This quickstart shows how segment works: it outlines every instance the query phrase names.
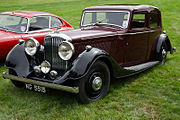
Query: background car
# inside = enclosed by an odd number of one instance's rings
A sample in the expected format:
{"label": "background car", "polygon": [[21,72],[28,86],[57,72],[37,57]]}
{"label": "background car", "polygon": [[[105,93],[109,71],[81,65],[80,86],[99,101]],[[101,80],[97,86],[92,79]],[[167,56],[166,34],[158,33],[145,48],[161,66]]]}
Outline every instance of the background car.
{"label": "background car", "polygon": [[33,11],[8,11],[10,12],[5,12],[0,14],[0,59],[1,59],[5,58],[9,51],[17,44],[19,39],[21,39],[25,40],[28,38],[33,37],[37,39],[40,43],[41,44],[43,44],[44,40],[44,36],[48,33],[55,31],[57,30],[55,29],[60,29],[57,31],[62,31],[71,30],[72,28],[72,26],[67,22],[61,18],[55,15],[49,13]]}
{"label": "background car", "polygon": [[[121,78],[133,75],[143,71],[157,64],[165,64],[168,52],[173,53],[173,49],[170,41],[167,35],[163,31],[161,19],[161,11],[156,7],[148,5],[108,5],[106,6],[97,6],[85,8],[82,13],[80,29],[48,34],[45,38],[44,47],[40,46],[34,38],[29,39],[23,43],[21,43],[15,47],[13,49],[8,55],[5,65],[9,70],[9,74],[3,73],[4,77],[11,79],[14,85],[18,87],[25,87],[28,89],[42,92],[46,92],[46,87],[76,93],[78,100],[83,103],[87,103],[98,100],[106,96],[112,78]],[[18,53],[18,56],[14,55]]]}

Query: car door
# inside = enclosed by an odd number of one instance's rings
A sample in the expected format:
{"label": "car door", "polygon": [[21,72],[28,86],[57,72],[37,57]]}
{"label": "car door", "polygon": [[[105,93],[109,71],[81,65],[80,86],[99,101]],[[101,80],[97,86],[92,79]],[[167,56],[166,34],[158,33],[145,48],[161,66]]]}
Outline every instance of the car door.
{"label": "car door", "polygon": [[106,23],[104,24],[98,25],[94,25],[94,27],[86,29],[81,29],[81,34],[85,34],[85,35],[90,36],[85,38],[87,39],[82,40],[77,43],[74,43],[74,45],[76,49],[76,54],[79,53],[83,52],[86,45],[90,45],[93,47],[98,48],[104,50],[108,53],[114,58],[116,59],[115,54],[116,47],[117,43],[117,38],[116,29],[111,26],[108,26],[107,23],[107,14],[114,14],[117,12],[101,11],[89,11],[84,14],[83,23],[84,24],[90,25],[90,24],[98,22],[99,24],[102,23]]}
{"label": "car door", "polygon": [[148,36],[149,30],[147,26],[147,22],[148,12],[144,11],[137,11],[139,12],[134,12],[133,17],[130,24],[131,24],[130,29],[126,35],[125,36],[125,55],[124,66],[130,66],[142,63],[147,61],[147,56],[148,44],[148,40],[149,34]]}
{"label": "car door", "polygon": [[150,30],[149,35],[148,52],[148,56],[149,60],[153,60],[154,56],[153,56],[155,51],[154,51],[155,49],[156,41],[158,37],[162,32],[161,19],[161,17],[160,12],[156,10],[152,10],[149,15],[149,26]]}

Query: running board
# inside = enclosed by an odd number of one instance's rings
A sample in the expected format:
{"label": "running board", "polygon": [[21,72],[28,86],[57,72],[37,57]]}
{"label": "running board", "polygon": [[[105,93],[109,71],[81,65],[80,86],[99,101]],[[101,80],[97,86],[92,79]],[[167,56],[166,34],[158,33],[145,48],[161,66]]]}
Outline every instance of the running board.
{"label": "running board", "polygon": [[137,71],[135,72],[145,70],[158,64],[159,64],[159,61],[150,61],[152,62],[148,62],[146,63],[140,64],[133,66],[128,67],[124,67],[124,69],[132,71]]}

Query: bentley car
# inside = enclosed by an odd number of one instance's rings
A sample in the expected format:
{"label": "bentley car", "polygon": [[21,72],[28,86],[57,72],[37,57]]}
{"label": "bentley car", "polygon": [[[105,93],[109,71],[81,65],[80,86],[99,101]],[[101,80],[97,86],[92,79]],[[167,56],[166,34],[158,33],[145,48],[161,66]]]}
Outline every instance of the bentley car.
{"label": "bentley car", "polygon": [[97,6],[85,8],[83,11],[79,29],[67,31],[51,33],[45,36],[43,47],[35,38],[30,38],[25,41],[21,41],[11,50],[6,59],[5,65],[9,70],[9,74],[4,72],[3,74],[4,78],[10,79],[15,86],[20,87],[24,87],[28,89],[40,92],[46,92],[48,88],[66,91],[73,93],[77,96],[77,99],[82,103],[88,103],[102,98],[106,96],[110,85],[110,81],[115,78],[121,78],[130,76],[143,71],[157,64],[164,64],[166,61],[168,52],[173,53],[173,49],[170,40],[164,31],[163,33],[160,10],[156,7],[148,5],[107,5],[105,6]]}
{"label": "bentley car", "polygon": [[61,18],[55,15],[49,13],[33,11],[8,11],[10,12],[5,12],[0,14],[0,59],[5,59],[5,58],[10,50],[17,44],[18,44],[19,39],[23,39],[25,40],[28,38],[33,37],[39,41],[42,45],[44,42],[44,38],[46,34],[54,31],[57,29],[59,29],[59,31],[63,31],[72,29],[71,25]]}

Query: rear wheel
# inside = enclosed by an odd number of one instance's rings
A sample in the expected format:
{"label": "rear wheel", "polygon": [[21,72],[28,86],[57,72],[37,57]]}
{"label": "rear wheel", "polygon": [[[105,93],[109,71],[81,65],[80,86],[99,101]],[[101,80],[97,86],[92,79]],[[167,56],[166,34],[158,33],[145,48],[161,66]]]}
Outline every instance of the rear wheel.
{"label": "rear wheel", "polygon": [[110,82],[110,74],[108,66],[103,62],[98,60],[92,65],[89,71],[85,77],[79,81],[79,92],[77,96],[79,102],[86,104],[91,102],[94,101],[98,100],[106,96],[107,93],[109,88]]}
{"label": "rear wheel", "polygon": [[[11,80],[11,81],[16,87],[20,88],[24,87],[24,83],[17,81]],[[16,72],[14,70],[10,69],[9,68],[9,73],[10,75],[14,75],[17,76]]]}
{"label": "rear wheel", "polygon": [[163,42],[162,46],[161,44],[161,49],[159,54],[159,58],[160,64],[163,64],[161,65],[165,64],[167,57],[167,46],[165,42]]}

